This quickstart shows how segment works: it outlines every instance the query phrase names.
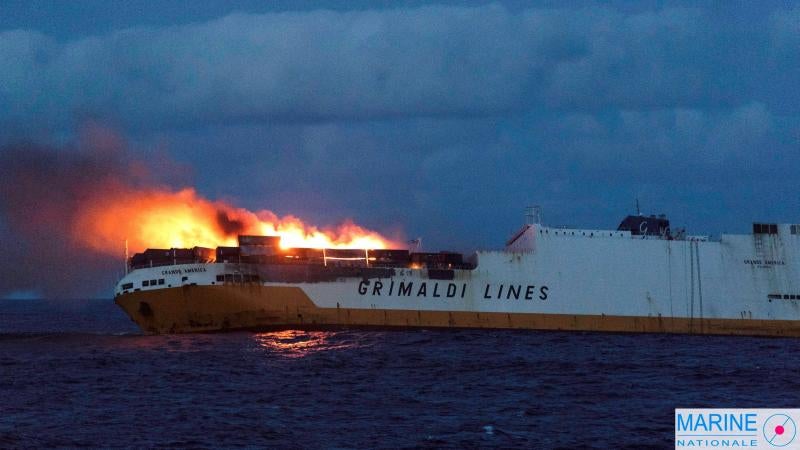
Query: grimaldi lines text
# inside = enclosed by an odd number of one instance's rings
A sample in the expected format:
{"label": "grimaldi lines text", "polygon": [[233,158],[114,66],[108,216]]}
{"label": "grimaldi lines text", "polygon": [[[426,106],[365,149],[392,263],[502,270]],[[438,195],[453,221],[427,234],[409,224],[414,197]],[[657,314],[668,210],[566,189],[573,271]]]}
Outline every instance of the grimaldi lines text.
{"label": "grimaldi lines text", "polygon": [[752,234],[722,235],[718,240],[672,232],[665,216],[627,216],[616,230],[563,229],[546,226],[533,219],[511,238],[503,250],[477,252],[467,258],[452,252],[426,253],[392,249],[352,249],[286,248],[276,236],[240,236],[236,247],[150,250],[131,257],[130,272],[116,284],[115,301],[146,333],[169,333],[268,328],[308,328],[333,326],[517,328],[597,331],[800,336],[800,224],[754,224]]}

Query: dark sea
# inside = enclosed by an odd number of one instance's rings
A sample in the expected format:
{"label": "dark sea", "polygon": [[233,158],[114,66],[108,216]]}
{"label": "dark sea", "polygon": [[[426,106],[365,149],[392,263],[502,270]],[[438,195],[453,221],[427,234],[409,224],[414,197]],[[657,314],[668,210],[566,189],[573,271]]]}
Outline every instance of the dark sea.
{"label": "dark sea", "polygon": [[0,300],[0,448],[32,447],[325,448],[674,448],[674,407],[800,407],[800,339],[477,330],[371,330],[251,332],[144,337],[111,300],[52,301]]}

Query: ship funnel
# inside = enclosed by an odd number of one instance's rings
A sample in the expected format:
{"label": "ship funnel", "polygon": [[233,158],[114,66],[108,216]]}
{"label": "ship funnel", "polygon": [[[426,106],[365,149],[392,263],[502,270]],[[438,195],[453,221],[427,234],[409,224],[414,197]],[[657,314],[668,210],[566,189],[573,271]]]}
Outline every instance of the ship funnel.
{"label": "ship funnel", "polygon": [[536,224],[540,225],[542,222],[542,215],[541,206],[530,206],[526,207],[525,212],[525,223],[528,225],[532,225]]}

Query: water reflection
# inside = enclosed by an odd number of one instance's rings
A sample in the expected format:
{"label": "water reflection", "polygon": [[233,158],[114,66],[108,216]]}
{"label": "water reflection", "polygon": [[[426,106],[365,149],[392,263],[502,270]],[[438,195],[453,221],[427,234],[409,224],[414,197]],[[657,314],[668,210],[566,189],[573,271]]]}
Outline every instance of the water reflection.
{"label": "water reflection", "polygon": [[113,336],[114,339],[108,340],[109,344],[117,348],[125,348],[139,350],[152,350],[162,352],[193,352],[206,349],[212,349],[216,346],[224,343],[223,337],[230,338],[232,336],[224,336],[220,334],[196,334],[139,335],[131,334],[133,335]]}
{"label": "water reflection", "polygon": [[318,352],[347,349],[357,347],[356,342],[340,339],[341,332],[323,331],[286,330],[273,332],[259,333],[253,335],[256,342],[261,348],[282,356],[292,358],[301,358]]}

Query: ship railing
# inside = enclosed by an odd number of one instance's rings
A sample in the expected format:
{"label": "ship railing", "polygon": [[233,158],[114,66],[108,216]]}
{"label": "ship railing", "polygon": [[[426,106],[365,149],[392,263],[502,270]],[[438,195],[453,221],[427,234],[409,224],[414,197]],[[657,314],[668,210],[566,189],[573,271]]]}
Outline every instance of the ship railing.
{"label": "ship railing", "polygon": [[132,270],[148,268],[178,265],[201,264],[212,264],[216,261],[212,260],[204,259],[203,260],[197,259],[187,260],[189,259],[165,259],[163,260],[150,260],[146,263],[142,264],[135,264],[129,263],[129,269]]}

